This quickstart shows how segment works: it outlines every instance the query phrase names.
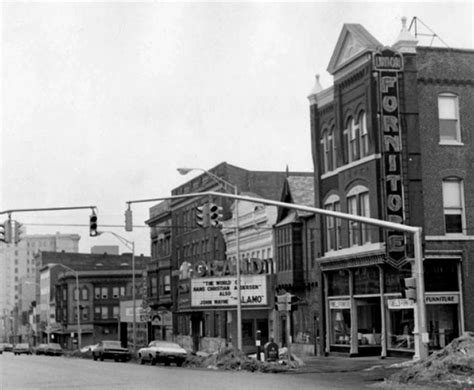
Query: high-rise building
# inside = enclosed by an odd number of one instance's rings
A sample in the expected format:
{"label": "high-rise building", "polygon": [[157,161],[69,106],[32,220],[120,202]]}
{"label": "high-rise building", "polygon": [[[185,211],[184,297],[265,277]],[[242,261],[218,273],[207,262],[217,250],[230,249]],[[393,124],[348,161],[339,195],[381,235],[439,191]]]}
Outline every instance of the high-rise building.
{"label": "high-rise building", "polygon": [[23,305],[29,300],[34,301],[34,294],[30,296],[21,296],[21,292],[30,291],[30,288],[21,287],[24,280],[35,280],[36,276],[36,268],[34,260],[34,256],[40,251],[64,252],[78,252],[80,236],[76,234],[62,234],[58,232],[56,234],[36,235],[26,235],[18,244],[4,244],[0,245],[0,255],[2,266],[0,269],[0,315],[2,318],[0,329],[0,339],[6,337],[7,327],[7,323],[18,321],[15,317],[15,313],[19,312],[19,307],[21,301]]}

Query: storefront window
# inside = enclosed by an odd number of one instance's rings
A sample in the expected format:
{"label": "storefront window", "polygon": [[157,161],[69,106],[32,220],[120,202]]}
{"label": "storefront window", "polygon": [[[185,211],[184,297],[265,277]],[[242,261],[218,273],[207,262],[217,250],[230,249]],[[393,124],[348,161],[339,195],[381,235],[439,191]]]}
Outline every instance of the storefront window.
{"label": "storefront window", "polygon": [[380,293],[379,282],[379,271],[377,267],[363,267],[355,270],[354,275],[354,294],[358,295],[367,294],[376,294]]}
{"label": "storefront window", "polygon": [[455,338],[459,336],[458,321],[458,304],[446,304],[442,305],[430,304],[426,305],[429,339],[429,349],[439,349],[443,348]]}
{"label": "storefront window", "polygon": [[438,260],[430,259],[424,263],[425,289],[427,292],[438,291],[459,291],[458,280],[458,262],[450,260]]}
{"label": "storefront window", "polygon": [[392,267],[388,264],[384,269],[384,274],[385,286],[384,284],[385,293],[401,293],[402,289],[400,281],[401,279],[410,277],[412,275],[411,266],[410,264],[405,264],[401,269],[397,269]]}
{"label": "storefront window", "polygon": [[337,344],[342,344],[346,345],[350,344],[351,327],[350,316],[350,309],[338,309],[336,310],[331,310],[331,331],[331,337],[332,343]]}
{"label": "storefront window", "polygon": [[358,338],[359,345],[381,345],[381,325],[380,298],[368,298],[366,299],[357,299],[357,304]]}
{"label": "storefront window", "polygon": [[395,349],[403,349],[414,350],[414,338],[413,334],[414,324],[414,309],[404,308],[406,309],[392,310],[389,311],[388,326],[388,348]]}
{"label": "storefront window", "polygon": [[329,296],[334,296],[349,295],[349,284],[348,273],[343,270],[338,271],[330,272],[327,273],[328,286],[328,290]]}

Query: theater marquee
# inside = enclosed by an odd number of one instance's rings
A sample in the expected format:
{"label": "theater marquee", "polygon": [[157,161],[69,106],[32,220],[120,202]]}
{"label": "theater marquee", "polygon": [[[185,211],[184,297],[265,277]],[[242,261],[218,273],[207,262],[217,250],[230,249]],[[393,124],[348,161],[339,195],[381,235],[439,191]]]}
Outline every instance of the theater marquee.
{"label": "theater marquee", "polygon": [[[214,308],[219,307],[237,306],[237,280],[235,276],[230,276],[226,277],[198,278],[191,280],[191,308],[206,307]],[[267,305],[267,296],[266,275],[241,275],[241,306],[256,306]]]}

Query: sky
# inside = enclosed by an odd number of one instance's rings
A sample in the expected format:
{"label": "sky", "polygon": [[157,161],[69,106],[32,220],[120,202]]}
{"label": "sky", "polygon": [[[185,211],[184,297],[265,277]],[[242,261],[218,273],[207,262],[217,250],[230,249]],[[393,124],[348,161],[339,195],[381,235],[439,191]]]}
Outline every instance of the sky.
{"label": "sky", "polygon": [[[169,196],[172,190],[200,172],[182,176],[176,171],[179,166],[209,169],[224,161],[249,170],[282,171],[312,171],[308,96],[319,73],[323,89],[332,85],[332,77],[326,70],[344,23],[359,23],[384,45],[393,45],[401,29],[401,17],[406,16],[409,24],[415,16],[451,47],[474,49],[474,2],[445,1],[391,2],[322,1],[302,2],[118,2],[1,2],[1,45],[0,210],[97,206],[99,230],[112,231],[135,244],[137,254],[150,255],[149,231],[144,223],[154,203],[132,204],[135,228],[133,232],[123,230],[126,201]],[[14,212],[12,218],[24,224],[28,234],[75,233],[81,235],[80,252],[89,253],[94,245],[119,245],[122,253],[130,250],[109,233],[90,239],[88,226],[90,210]],[[420,44],[431,45],[431,37],[419,36]],[[440,40],[434,39],[433,46],[445,46]],[[417,32],[428,33],[420,23]]]}

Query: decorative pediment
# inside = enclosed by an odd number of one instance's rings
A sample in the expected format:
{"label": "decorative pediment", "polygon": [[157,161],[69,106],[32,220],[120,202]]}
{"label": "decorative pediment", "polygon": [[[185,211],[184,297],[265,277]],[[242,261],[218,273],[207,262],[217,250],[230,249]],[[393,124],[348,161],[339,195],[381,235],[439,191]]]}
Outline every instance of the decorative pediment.
{"label": "decorative pediment", "polygon": [[334,75],[337,71],[359,57],[365,52],[375,50],[383,45],[375,38],[360,24],[344,24],[329,64],[327,69],[329,73]]}

